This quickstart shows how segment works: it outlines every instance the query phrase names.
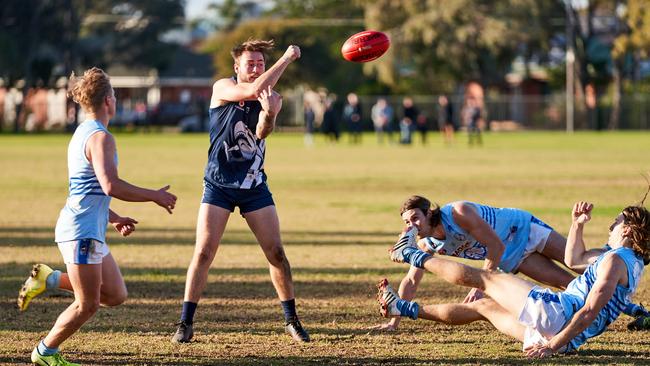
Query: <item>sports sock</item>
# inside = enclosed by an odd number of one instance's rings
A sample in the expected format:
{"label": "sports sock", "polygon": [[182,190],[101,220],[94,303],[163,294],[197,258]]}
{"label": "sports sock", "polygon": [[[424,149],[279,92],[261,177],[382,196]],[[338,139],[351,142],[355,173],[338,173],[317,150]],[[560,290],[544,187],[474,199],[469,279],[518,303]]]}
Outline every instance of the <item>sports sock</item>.
{"label": "sports sock", "polygon": [[402,316],[406,316],[414,320],[417,320],[418,316],[419,309],[419,305],[415,302],[410,302],[405,300],[399,299],[396,304],[397,309],[399,310]]}
{"label": "sports sock", "polygon": [[432,255],[419,249],[411,247],[408,247],[403,250],[404,261],[418,268],[423,268],[424,262],[432,256]]}
{"label": "sports sock", "polygon": [[281,305],[283,309],[285,318],[285,320],[287,323],[293,318],[297,318],[297,316],[295,304],[295,299],[290,299],[292,300],[281,301]]}
{"label": "sports sock", "polygon": [[198,304],[197,303],[185,301],[182,306],[181,321],[186,323],[187,324],[192,324],[193,322],[193,318]]}
{"label": "sports sock", "polygon": [[57,270],[54,270],[46,279],[46,289],[50,290],[52,289],[56,289],[58,288],[60,283],[61,271]]}
{"label": "sports sock", "polygon": [[42,356],[51,356],[57,353],[60,350],[57,348],[50,348],[45,345],[43,340],[41,340],[38,345],[37,348],[38,353]]}

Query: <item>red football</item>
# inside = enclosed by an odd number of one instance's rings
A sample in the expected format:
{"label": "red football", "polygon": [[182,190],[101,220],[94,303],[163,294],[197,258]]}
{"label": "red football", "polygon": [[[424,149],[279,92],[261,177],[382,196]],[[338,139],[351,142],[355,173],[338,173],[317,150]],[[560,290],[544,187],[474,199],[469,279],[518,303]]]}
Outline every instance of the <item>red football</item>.
{"label": "red football", "polygon": [[390,40],[387,35],[379,31],[367,30],[354,34],[346,40],[341,49],[342,57],[349,61],[356,62],[366,62],[374,60],[380,57],[387,51],[390,46]]}

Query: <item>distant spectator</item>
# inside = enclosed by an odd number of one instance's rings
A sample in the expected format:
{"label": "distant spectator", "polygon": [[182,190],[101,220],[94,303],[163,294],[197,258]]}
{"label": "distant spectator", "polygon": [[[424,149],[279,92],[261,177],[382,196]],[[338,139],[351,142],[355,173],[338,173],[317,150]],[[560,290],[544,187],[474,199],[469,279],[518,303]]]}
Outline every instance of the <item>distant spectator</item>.
{"label": "distant spectator", "polygon": [[462,114],[464,125],[466,126],[468,134],[468,144],[471,146],[475,145],[481,146],[482,144],[481,128],[483,123],[482,120],[482,110],[478,101],[472,96],[467,98]]}
{"label": "distant spectator", "polygon": [[454,132],[455,128],[453,118],[454,120],[454,113],[453,106],[451,102],[445,95],[440,95],[438,98],[438,126],[441,133],[443,137],[444,142],[449,145],[453,143],[454,137]]}
{"label": "distant spectator", "polygon": [[334,113],[333,102],[327,98],[325,101],[325,110],[323,114],[323,120],[321,126],[322,131],[326,138],[326,140],[334,143],[338,142],[340,135],[337,119]]}
{"label": "distant spectator", "polygon": [[311,106],[305,101],[304,105],[304,109],[305,131],[304,142],[306,146],[313,146],[313,136],[315,117],[315,113]]}
{"label": "distant spectator", "polygon": [[406,96],[403,100],[403,117],[400,122],[400,144],[412,144],[412,134],[415,129],[415,125],[419,112],[417,108],[414,105],[412,98]]}
{"label": "distant spectator", "polygon": [[476,82],[471,82],[467,84],[465,92],[465,100],[461,115],[464,126],[467,128],[468,136],[468,142],[470,146],[476,145],[481,146],[482,142],[481,130],[484,128],[485,124],[483,117],[484,111],[484,94],[482,86]]}
{"label": "distant spectator", "polygon": [[350,134],[350,143],[357,144],[361,143],[362,121],[362,115],[360,103],[357,95],[353,93],[347,94],[347,102],[344,107],[343,112],[343,119],[347,126]]}
{"label": "distant spectator", "polygon": [[393,108],[388,104],[386,98],[379,98],[376,104],[372,107],[371,112],[371,116],[376,134],[378,143],[383,144],[384,133],[387,133],[390,141],[392,132],[391,130],[391,126],[394,114]]}
{"label": "distant spectator", "polygon": [[423,113],[419,113],[416,118],[416,129],[419,133],[421,137],[421,139],[422,145],[426,145],[426,136],[429,128],[428,125],[428,121],[427,117]]}

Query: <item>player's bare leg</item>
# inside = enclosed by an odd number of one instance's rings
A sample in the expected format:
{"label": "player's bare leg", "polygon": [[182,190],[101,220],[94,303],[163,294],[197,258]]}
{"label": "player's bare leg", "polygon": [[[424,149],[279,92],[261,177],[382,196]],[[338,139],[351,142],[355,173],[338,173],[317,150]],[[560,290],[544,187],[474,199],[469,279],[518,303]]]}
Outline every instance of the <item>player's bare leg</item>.
{"label": "player's bare leg", "polygon": [[178,329],[172,338],[172,342],[177,343],[185,343],[190,341],[193,336],[193,323],[194,313],[202,293],[207,283],[208,272],[216,254],[228,220],[230,215],[230,211],[220,207],[206,203],[202,203],[199,209],[196,232],[196,242],[192,259],[188,268],[185,289],[183,308],[181,320],[178,324]]}
{"label": "player's bare leg", "polygon": [[282,305],[285,315],[286,329],[295,341],[307,342],[310,340],[308,334],[304,329],[299,321],[295,308],[295,302],[294,289],[289,261],[286,257],[281,240],[279,221],[275,206],[269,206],[244,214],[246,220],[262,249],[269,263],[269,268],[271,279]]}

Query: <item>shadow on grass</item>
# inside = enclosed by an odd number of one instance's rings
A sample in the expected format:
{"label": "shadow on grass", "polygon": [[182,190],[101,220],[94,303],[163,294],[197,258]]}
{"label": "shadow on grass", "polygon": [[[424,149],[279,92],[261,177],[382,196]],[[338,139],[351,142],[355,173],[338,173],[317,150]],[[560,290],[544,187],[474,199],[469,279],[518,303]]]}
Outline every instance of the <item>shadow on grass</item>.
{"label": "shadow on grass", "polygon": [[[528,360],[523,357],[496,357],[492,358],[484,357],[448,357],[435,359],[408,357],[356,357],[334,356],[293,356],[267,357],[251,356],[228,358],[223,358],[212,356],[189,355],[185,357],[171,357],[165,354],[155,354],[144,357],[128,353],[110,353],[70,352],[65,354],[68,360],[96,365],[122,365],[126,363],[134,365],[156,364],[161,365],[237,365],[241,366],[274,365],[313,366],[330,365],[369,365],[373,366],[428,365],[438,364],[457,365],[550,365],[573,365],[577,364],[606,365],[618,364],[622,362],[638,365],[648,365],[647,354],[634,352],[621,355],[615,352],[607,352],[602,356],[592,357],[588,351],[575,356],[558,356],[544,360]],[[0,357],[0,364],[25,364],[29,356],[25,354],[25,358]]]}
{"label": "shadow on grass", "polygon": [[[398,232],[356,231],[287,231],[283,230],[282,233],[284,245],[313,245],[317,244],[336,245],[389,244],[396,240]],[[195,245],[195,228],[168,228],[162,229],[138,228],[136,233],[127,240],[108,230],[108,242],[112,245],[128,244],[149,245],[162,245],[166,244],[181,245]],[[54,246],[54,227],[0,227],[0,247],[11,247],[27,245],[32,246]],[[221,245],[255,244],[256,242],[250,230],[235,230],[227,229],[222,240]]]}

